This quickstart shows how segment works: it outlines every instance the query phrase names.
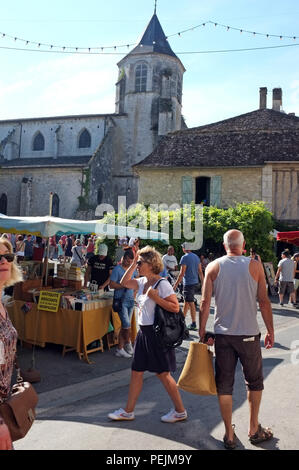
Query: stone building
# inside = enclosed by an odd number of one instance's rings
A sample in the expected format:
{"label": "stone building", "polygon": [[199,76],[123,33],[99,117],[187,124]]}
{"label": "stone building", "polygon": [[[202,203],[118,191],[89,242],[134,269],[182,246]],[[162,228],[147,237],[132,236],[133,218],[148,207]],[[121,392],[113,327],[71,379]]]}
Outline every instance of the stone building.
{"label": "stone building", "polygon": [[282,89],[273,89],[272,109],[267,109],[266,104],[267,88],[260,88],[260,106],[258,110],[208,125],[177,131],[166,136],[148,157],[134,167],[135,172],[139,177],[139,201],[146,204],[176,203],[180,205],[193,201],[225,208],[240,202],[248,202],[262,199],[278,220],[295,224],[299,222],[299,118],[292,113],[288,114],[281,111],[282,99]]}
{"label": "stone building", "polygon": [[132,170],[132,166],[141,161],[152,152],[162,136],[172,131],[180,130],[183,124],[181,114],[182,86],[184,67],[169,45],[155,12],[138,45],[118,63],[119,73],[116,85],[115,113],[90,115],[66,116],[8,120],[0,121],[0,212],[10,215],[45,215],[49,213],[49,194],[53,193],[53,215],[69,218],[77,217],[94,218],[96,206],[103,202],[111,204],[116,208],[119,195],[126,196],[128,206],[138,200],[138,179]]}

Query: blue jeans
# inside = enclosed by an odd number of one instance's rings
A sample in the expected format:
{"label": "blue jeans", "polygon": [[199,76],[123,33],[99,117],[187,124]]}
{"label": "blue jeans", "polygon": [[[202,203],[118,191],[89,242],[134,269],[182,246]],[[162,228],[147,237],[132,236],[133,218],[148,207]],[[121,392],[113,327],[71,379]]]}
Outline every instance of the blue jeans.
{"label": "blue jeans", "polygon": [[133,299],[131,300],[125,300],[122,302],[122,306],[121,310],[118,314],[120,318],[122,326],[123,329],[127,329],[131,327],[131,320],[133,312],[134,306],[134,301]]}

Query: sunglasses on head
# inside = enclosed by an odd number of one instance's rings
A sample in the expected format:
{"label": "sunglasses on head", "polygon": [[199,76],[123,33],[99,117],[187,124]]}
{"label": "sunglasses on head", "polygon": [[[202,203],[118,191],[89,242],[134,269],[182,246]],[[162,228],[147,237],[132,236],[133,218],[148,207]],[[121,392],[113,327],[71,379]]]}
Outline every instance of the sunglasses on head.
{"label": "sunglasses on head", "polygon": [[3,257],[7,262],[9,262],[10,263],[14,261],[15,255],[14,253],[6,253],[8,254],[4,254],[0,255],[0,260],[1,262]]}

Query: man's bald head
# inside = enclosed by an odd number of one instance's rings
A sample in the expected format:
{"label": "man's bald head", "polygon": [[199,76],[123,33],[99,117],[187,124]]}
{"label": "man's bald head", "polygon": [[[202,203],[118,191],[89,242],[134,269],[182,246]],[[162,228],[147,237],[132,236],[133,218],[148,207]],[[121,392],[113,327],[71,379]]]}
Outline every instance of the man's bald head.
{"label": "man's bald head", "polygon": [[236,229],[233,229],[226,232],[223,237],[224,244],[227,250],[228,249],[242,248],[244,243],[244,237],[242,232]]}

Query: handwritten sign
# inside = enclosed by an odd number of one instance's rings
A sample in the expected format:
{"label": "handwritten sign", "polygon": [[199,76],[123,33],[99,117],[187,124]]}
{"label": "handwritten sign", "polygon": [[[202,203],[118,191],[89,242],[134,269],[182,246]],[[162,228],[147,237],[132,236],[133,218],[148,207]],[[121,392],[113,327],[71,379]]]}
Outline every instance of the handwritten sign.
{"label": "handwritten sign", "polygon": [[60,301],[61,293],[55,292],[45,291],[41,291],[39,297],[38,308],[39,310],[43,310],[51,312],[57,312],[59,307]]}

